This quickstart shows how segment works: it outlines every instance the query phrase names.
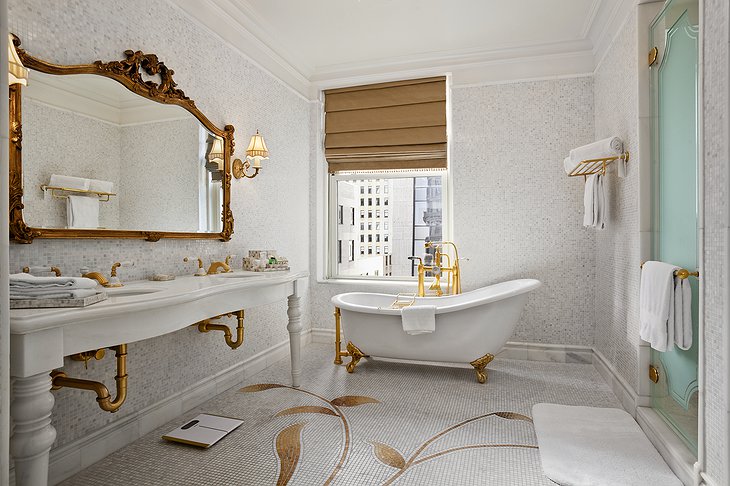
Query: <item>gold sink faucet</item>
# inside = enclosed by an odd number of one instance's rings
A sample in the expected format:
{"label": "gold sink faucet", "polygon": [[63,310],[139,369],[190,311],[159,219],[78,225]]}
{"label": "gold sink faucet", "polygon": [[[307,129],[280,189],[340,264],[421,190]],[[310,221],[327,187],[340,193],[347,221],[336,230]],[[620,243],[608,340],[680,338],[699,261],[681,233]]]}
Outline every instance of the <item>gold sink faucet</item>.
{"label": "gold sink faucet", "polygon": [[227,263],[219,261],[213,261],[210,265],[207,271],[207,275],[216,274],[221,268],[225,274],[231,271],[230,267]]}
{"label": "gold sink faucet", "polygon": [[108,287],[109,283],[109,281],[99,272],[86,272],[88,273],[83,273],[81,276],[85,278],[95,279],[98,283],[104,287]]}
{"label": "gold sink faucet", "polygon": [[117,268],[124,266],[131,266],[134,264],[131,262],[116,262],[111,266],[110,278],[108,279],[99,272],[91,272],[83,273],[81,277],[90,278],[96,280],[99,284],[106,288],[115,287],[122,287],[123,285],[119,278],[117,274]]}

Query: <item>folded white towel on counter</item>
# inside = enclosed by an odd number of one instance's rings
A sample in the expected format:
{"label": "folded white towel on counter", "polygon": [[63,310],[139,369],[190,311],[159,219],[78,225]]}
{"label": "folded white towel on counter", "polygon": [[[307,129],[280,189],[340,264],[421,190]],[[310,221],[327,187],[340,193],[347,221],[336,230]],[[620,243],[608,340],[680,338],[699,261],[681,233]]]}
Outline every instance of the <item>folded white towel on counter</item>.
{"label": "folded white towel on counter", "polygon": [[693,337],[691,305],[692,305],[692,293],[690,283],[688,279],[675,278],[674,299],[674,342],[681,350],[688,350],[692,345]]}
{"label": "folded white towel on counter", "polygon": [[79,277],[40,277],[25,273],[18,273],[9,275],[9,286],[11,290],[16,289],[62,289],[66,290],[81,289],[94,289],[97,285],[97,281],[89,278]]}
{"label": "folded white towel on counter", "polygon": [[643,264],[640,285],[640,337],[650,343],[651,347],[662,353],[672,348],[675,338],[675,302],[674,273],[679,267],[666,263],[654,261],[649,261]]}
{"label": "folded white towel on counter", "polygon": [[99,228],[99,201],[97,197],[75,196],[69,195],[67,199],[67,224],[68,228]]}
{"label": "folded white towel on counter", "polygon": [[98,289],[66,289],[62,288],[50,289],[32,289],[25,288],[16,290],[10,289],[9,299],[13,300],[27,300],[50,299],[79,299],[89,297],[98,293]]}
{"label": "folded white towel on counter", "polygon": [[93,179],[89,179],[89,185],[88,190],[93,191],[99,192],[112,193],[114,188],[114,183],[110,181],[99,180]]}
{"label": "folded white towel on counter", "polygon": [[[570,161],[564,160],[564,169],[568,174],[584,160],[616,156],[621,155],[624,151],[624,145],[622,141],[619,137],[610,137],[571,150],[569,156]],[[626,161],[618,160],[615,162],[618,166],[618,173],[619,177],[625,177],[626,173]]]}
{"label": "folded white towel on counter", "polygon": [[401,309],[401,314],[403,331],[410,335],[416,335],[420,334],[431,333],[435,331],[435,318],[436,306],[432,305],[412,305]]}
{"label": "folded white towel on counter", "polygon": [[52,174],[50,178],[49,186],[60,187],[69,189],[88,190],[90,183],[89,179],[77,177],[53,174]]}

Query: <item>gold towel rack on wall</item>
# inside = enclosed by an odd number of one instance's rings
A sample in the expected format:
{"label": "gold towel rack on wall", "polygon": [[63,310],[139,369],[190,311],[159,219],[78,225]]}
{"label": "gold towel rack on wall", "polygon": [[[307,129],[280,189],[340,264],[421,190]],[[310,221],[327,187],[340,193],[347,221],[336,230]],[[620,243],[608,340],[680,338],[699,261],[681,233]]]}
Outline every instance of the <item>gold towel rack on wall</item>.
{"label": "gold towel rack on wall", "polygon": [[51,191],[51,193],[54,198],[65,199],[69,196],[68,195],[58,194],[57,191],[76,193],[78,194],[93,195],[97,196],[101,202],[108,202],[111,196],[116,196],[116,193],[111,193],[105,192],[76,189],[66,188],[62,187],[45,185],[40,186],[44,192]]}
{"label": "gold towel rack on wall", "polygon": [[[695,271],[691,272],[688,270],[683,268],[679,268],[681,269],[675,270],[674,275],[679,278],[682,279],[686,279],[692,276],[699,278],[699,271]],[[643,268],[645,262],[642,262],[640,265],[641,268]]]}
{"label": "gold towel rack on wall", "polygon": [[569,177],[582,176],[586,177],[590,175],[597,174],[605,175],[608,167],[614,160],[621,160],[627,162],[630,156],[628,150],[622,154],[617,156],[608,157],[583,160],[570,172]]}

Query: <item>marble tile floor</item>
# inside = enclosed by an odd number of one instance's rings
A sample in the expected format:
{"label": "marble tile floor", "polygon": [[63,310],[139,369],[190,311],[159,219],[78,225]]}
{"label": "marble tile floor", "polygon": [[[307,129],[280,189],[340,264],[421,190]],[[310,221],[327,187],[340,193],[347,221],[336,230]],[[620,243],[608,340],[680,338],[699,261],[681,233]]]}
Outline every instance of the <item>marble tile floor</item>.
{"label": "marble tile floor", "polygon": [[[497,357],[488,367],[490,377],[484,386],[477,383],[472,369],[418,365],[363,359],[353,374],[348,374],[343,366],[333,366],[331,345],[311,344],[303,350],[303,383],[298,391],[287,386],[290,382],[288,359],[283,360],[105,458],[65,481],[63,485],[302,485],[554,485],[542,473],[534,430],[530,418],[532,405],[540,402],[620,408],[619,402],[591,364],[524,361]],[[209,450],[164,441],[161,436],[202,412],[240,418],[244,424]]]}

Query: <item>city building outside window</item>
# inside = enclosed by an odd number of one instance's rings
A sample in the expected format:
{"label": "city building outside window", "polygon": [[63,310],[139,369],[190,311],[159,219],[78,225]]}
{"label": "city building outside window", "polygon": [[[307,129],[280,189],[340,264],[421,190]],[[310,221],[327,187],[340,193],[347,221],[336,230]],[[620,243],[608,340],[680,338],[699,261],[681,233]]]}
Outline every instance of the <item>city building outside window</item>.
{"label": "city building outside window", "polygon": [[338,224],[343,224],[343,205],[338,205]]}
{"label": "city building outside window", "polygon": [[[355,225],[338,225],[330,232],[333,246],[337,246],[339,241],[352,242],[352,258],[343,262],[342,248],[336,258],[331,256],[328,275],[334,278],[373,278],[376,274],[381,278],[393,278],[413,277],[417,276],[417,264],[407,259],[413,254],[429,260],[424,247],[425,241],[440,241],[444,239],[443,232],[447,215],[442,211],[445,207],[446,183],[447,172],[438,170],[428,171],[412,171],[368,173],[372,180],[358,179],[362,173],[334,173],[330,179],[330,202],[332,210],[339,211],[339,207],[352,208],[351,216],[356,216]],[[358,195],[365,193],[365,187],[370,195],[375,187],[375,194],[388,194],[388,197],[362,198]],[[360,251],[356,253],[354,244],[358,239],[362,243],[378,243],[374,245],[360,245]],[[386,207],[382,210],[377,208],[381,203]]]}

